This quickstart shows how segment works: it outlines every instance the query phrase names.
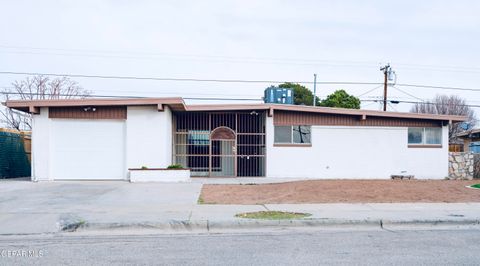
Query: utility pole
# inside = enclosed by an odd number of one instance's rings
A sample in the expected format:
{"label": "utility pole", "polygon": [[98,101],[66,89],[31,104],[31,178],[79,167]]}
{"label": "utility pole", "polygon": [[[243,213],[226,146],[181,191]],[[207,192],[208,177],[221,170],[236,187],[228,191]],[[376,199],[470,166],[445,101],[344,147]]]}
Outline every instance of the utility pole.
{"label": "utility pole", "polygon": [[388,64],[380,68],[380,72],[381,70],[384,74],[384,87],[383,104],[383,111],[387,111],[387,97],[388,83],[389,77],[392,73],[392,70],[390,64]]}
{"label": "utility pole", "polygon": [[317,74],[314,74],[314,86],[313,101],[313,106],[316,106],[316,82]]}

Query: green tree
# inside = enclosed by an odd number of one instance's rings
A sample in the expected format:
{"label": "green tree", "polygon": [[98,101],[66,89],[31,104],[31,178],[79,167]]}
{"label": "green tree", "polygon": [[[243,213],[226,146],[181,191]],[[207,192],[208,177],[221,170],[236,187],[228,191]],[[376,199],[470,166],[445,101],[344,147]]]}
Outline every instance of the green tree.
{"label": "green tree", "polygon": [[[309,106],[313,105],[313,93],[307,88],[306,87],[299,84],[287,82],[279,85],[280,88],[292,88],[294,93],[294,104],[297,105],[309,105]],[[316,98],[316,105],[319,106],[320,102],[319,98],[317,96]]]}
{"label": "green tree", "polygon": [[352,109],[360,109],[360,101],[357,97],[350,95],[344,90],[338,90],[333,93],[327,96],[328,97],[320,102],[320,106],[329,107],[345,108]]}

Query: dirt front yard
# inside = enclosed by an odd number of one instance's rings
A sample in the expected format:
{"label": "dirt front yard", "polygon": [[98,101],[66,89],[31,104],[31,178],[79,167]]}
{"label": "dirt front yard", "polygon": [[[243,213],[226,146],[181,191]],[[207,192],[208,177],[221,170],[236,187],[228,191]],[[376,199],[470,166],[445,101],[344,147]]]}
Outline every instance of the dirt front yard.
{"label": "dirt front yard", "polygon": [[214,185],[208,184],[203,186],[201,194],[201,201],[205,204],[269,204],[292,203],[367,203],[436,202],[444,202],[448,203],[459,202],[480,202],[480,189],[471,189],[464,186],[480,183],[479,181],[427,180],[313,180],[271,184],[245,185]]}

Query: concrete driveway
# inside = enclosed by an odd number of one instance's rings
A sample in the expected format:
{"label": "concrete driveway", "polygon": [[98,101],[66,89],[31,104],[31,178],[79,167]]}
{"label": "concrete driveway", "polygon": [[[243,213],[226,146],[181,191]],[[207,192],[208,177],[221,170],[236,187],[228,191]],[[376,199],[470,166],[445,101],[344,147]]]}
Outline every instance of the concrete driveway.
{"label": "concrete driveway", "polygon": [[[480,203],[388,203],[324,204],[262,204],[245,205],[197,204],[202,182],[180,183],[135,183],[108,181],[94,181],[40,182],[0,180],[0,235],[33,234],[52,234],[77,230],[139,230],[150,229],[168,232],[222,232],[222,230],[262,230],[274,227],[279,230],[289,226],[308,227],[343,226],[383,228],[391,229],[400,226],[419,226],[423,228],[431,226],[465,226],[476,229],[480,223]],[[237,218],[238,213],[262,211],[267,210],[305,212],[312,214],[307,220],[287,220],[281,221],[269,220],[261,221]]]}
{"label": "concrete driveway", "polygon": [[22,180],[0,180],[0,234],[19,233],[45,233],[58,231],[58,221],[65,219],[87,219],[91,221],[99,220],[106,221],[121,221],[139,222],[152,219],[161,219],[163,215],[169,218],[188,219],[191,214],[191,207],[197,203],[202,184],[196,183],[133,183],[118,181],[95,181],[33,182]]}

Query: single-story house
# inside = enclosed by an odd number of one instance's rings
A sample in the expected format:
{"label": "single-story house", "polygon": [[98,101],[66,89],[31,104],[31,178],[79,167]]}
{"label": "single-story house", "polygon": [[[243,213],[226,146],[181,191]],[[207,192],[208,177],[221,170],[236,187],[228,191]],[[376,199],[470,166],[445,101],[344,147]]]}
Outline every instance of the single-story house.
{"label": "single-story house", "polygon": [[476,128],[478,129],[467,130],[469,131],[462,132],[456,135],[459,139],[463,140],[463,151],[466,152],[473,152],[478,153],[480,149],[480,129]]}
{"label": "single-story house", "polygon": [[178,164],[190,169],[191,177],[259,177],[282,178],[330,178],[387,179],[393,174],[405,173],[420,178],[442,179],[448,175],[448,123],[464,121],[464,117],[454,116],[330,108],[279,104],[230,104],[186,105],[182,98],[133,98],[129,99],[89,99],[10,101],[5,103],[8,107],[33,114],[32,142],[32,180],[129,180],[129,168],[163,168],[171,164]]}

